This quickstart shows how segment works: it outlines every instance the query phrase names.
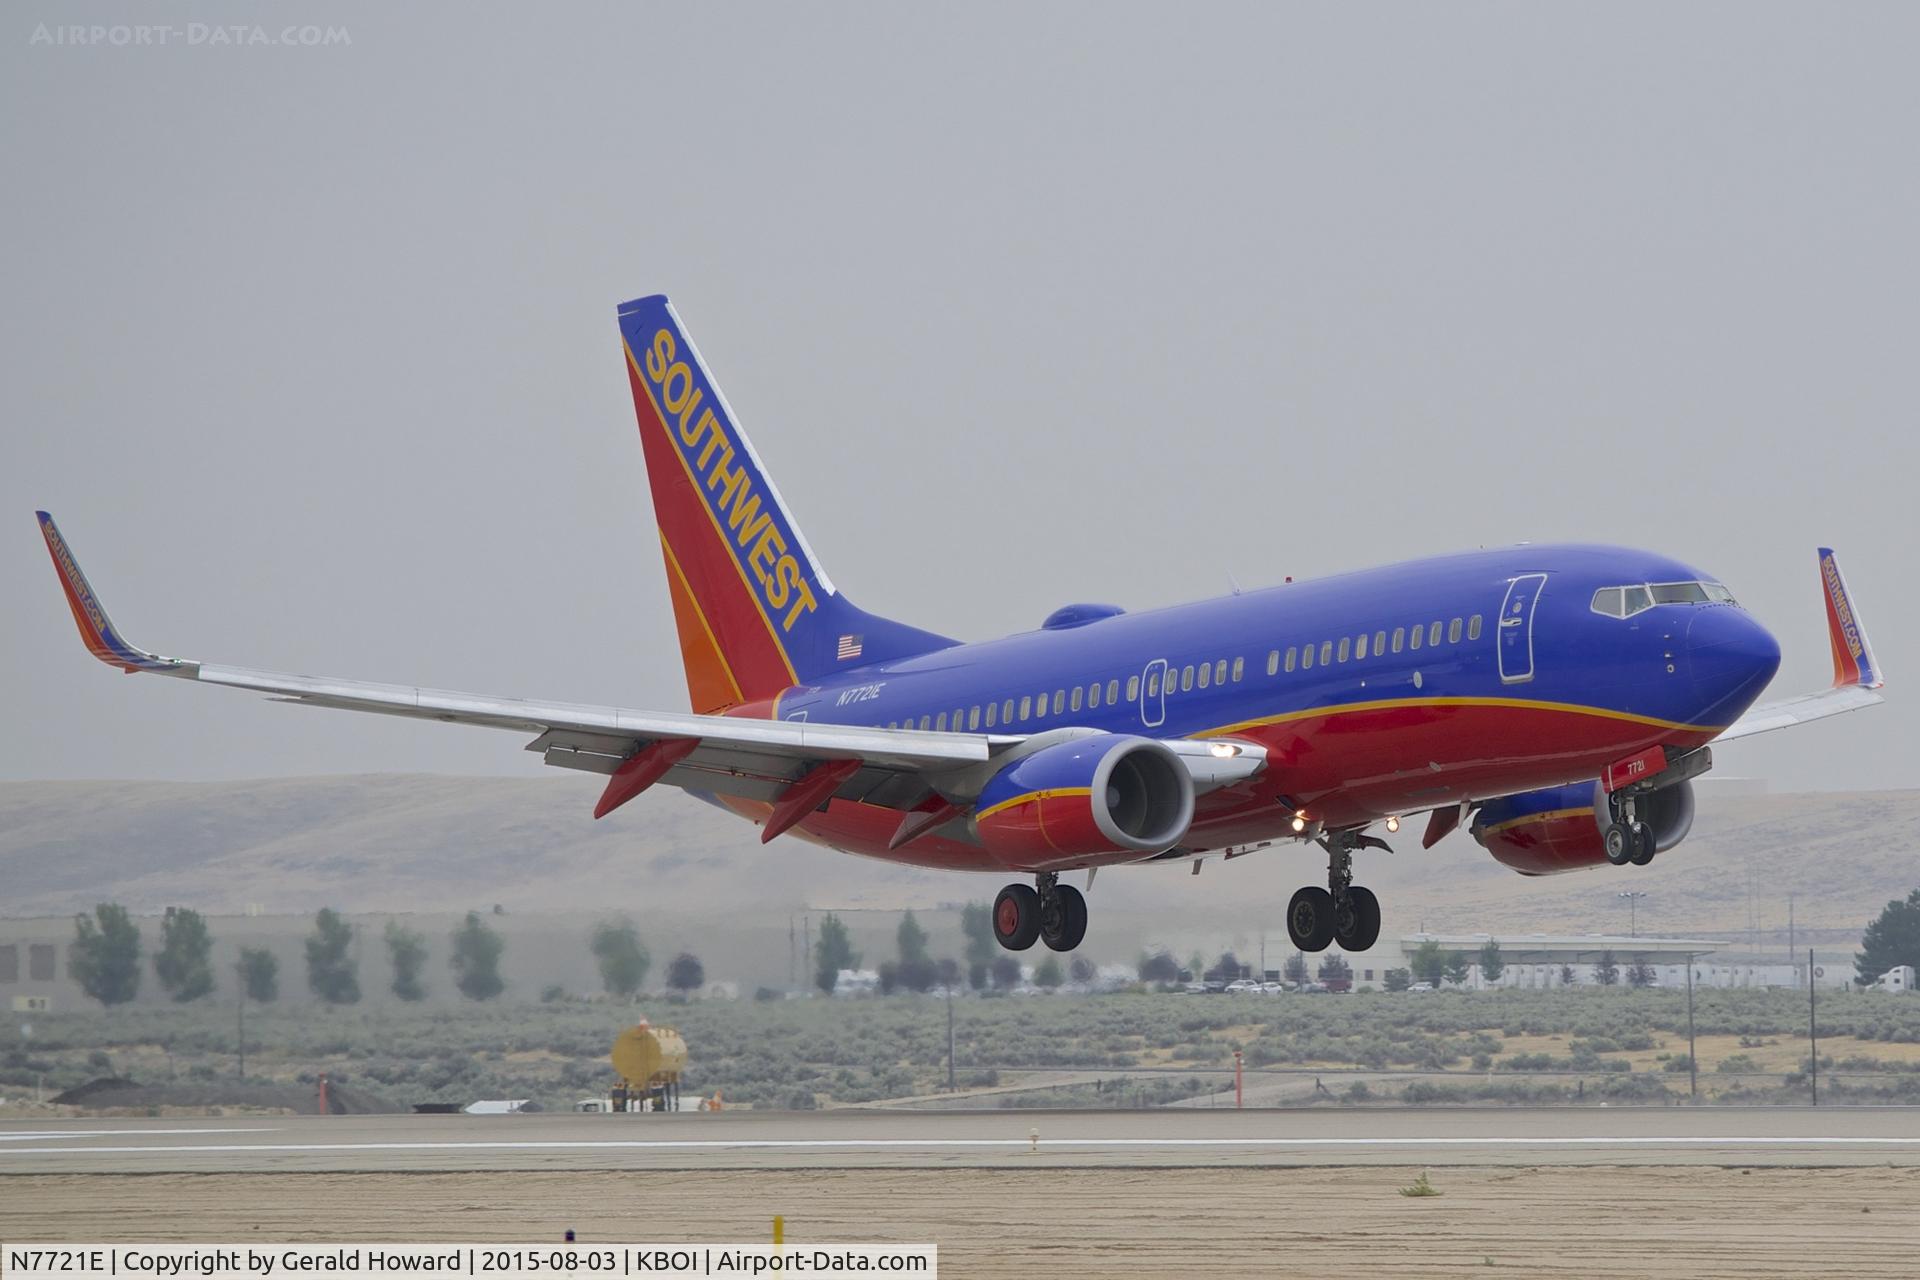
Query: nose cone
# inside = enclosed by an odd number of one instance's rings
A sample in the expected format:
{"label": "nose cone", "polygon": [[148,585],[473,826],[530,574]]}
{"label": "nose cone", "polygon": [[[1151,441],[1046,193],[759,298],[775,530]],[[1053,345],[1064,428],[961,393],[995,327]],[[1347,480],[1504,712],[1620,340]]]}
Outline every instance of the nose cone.
{"label": "nose cone", "polygon": [[1698,606],[1689,624],[1686,641],[1688,664],[1699,708],[1695,723],[1722,725],[1731,723],[1755,702],[1774,676],[1781,658],[1777,641],[1753,616],[1735,605]]}

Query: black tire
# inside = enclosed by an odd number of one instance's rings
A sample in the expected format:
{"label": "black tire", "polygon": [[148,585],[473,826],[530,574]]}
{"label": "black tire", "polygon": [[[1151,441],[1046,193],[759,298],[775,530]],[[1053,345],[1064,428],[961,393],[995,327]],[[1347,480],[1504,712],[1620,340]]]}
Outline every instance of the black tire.
{"label": "black tire", "polygon": [[1344,907],[1336,907],[1334,941],[1346,952],[1364,952],[1370,949],[1378,939],[1382,921],[1381,909],[1376,895],[1370,890],[1360,886],[1354,886],[1349,889]]}
{"label": "black tire", "polygon": [[1287,925],[1290,939],[1296,948],[1305,952],[1319,952],[1325,950],[1334,939],[1335,905],[1330,891],[1317,886],[1308,886],[1297,891],[1290,902],[1287,913]]}
{"label": "black tire", "polygon": [[1030,949],[1039,936],[1041,924],[1040,900],[1037,891],[1030,886],[1016,883],[1005,886],[996,898],[993,915],[994,933],[1002,948],[1012,951],[1022,951]]}
{"label": "black tire", "polygon": [[1042,911],[1040,937],[1047,947],[1058,952],[1074,951],[1083,941],[1087,928],[1089,912],[1084,897],[1079,890],[1067,885],[1056,885],[1054,892],[1054,911]]}
{"label": "black tire", "polygon": [[1647,866],[1653,859],[1656,853],[1655,838],[1650,828],[1646,824],[1635,822],[1632,827],[1632,851],[1629,859],[1635,866]]}
{"label": "black tire", "polygon": [[1630,831],[1623,823],[1611,823],[1602,832],[1603,850],[1608,861],[1615,866],[1625,865],[1630,861],[1634,848],[1634,842]]}

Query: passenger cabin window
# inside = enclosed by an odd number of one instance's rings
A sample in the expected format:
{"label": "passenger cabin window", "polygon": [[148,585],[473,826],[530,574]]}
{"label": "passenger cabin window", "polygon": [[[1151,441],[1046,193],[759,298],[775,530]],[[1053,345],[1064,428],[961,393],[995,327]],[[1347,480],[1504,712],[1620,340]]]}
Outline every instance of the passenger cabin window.
{"label": "passenger cabin window", "polygon": [[1290,646],[1286,653],[1284,666],[1286,671],[1290,673],[1294,671],[1296,666],[1296,649]]}
{"label": "passenger cabin window", "polygon": [[1065,707],[1065,694],[1063,690],[1056,690],[1053,695],[1052,711],[1055,716],[1063,714]]}
{"label": "passenger cabin window", "polygon": [[1456,644],[1461,640],[1463,625],[1461,618],[1455,617],[1450,621],[1448,631],[1448,642]]}
{"label": "passenger cabin window", "polygon": [[[1269,653],[1267,665],[1267,675],[1272,676],[1277,674],[1279,669],[1280,655],[1278,650],[1274,650]],[[1288,668],[1291,669],[1291,661]]]}
{"label": "passenger cabin window", "polygon": [[926,715],[922,715],[919,719],[918,728],[924,732],[930,728],[930,717]]}
{"label": "passenger cabin window", "polygon": [[1468,621],[1468,640],[1478,640],[1482,633],[1482,616],[1475,614]]}
{"label": "passenger cabin window", "polygon": [[1010,724],[1014,722],[1014,702],[1011,697],[1002,702],[1001,720],[1003,724]]}
{"label": "passenger cabin window", "polygon": [[1323,641],[1320,646],[1319,653],[1319,661],[1321,666],[1329,665],[1332,661],[1333,645],[1332,641]]}
{"label": "passenger cabin window", "polygon": [[1442,625],[1440,621],[1434,621],[1430,626],[1427,640],[1429,647],[1437,645],[1440,643]]}
{"label": "passenger cabin window", "polygon": [[1386,633],[1383,629],[1374,633],[1373,640],[1373,651],[1376,657],[1386,653]]}
{"label": "passenger cabin window", "polygon": [[1069,702],[1069,710],[1076,713],[1081,710],[1083,693],[1080,687],[1076,685],[1071,691]]}
{"label": "passenger cabin window", "polygon": [[1101,704],[1102,686],[1097,682],[1089,686],[1087,693],[1087,704],[1090,709],[1097,709]]}
{"label": "passenger cabin window", "polygon": [[1201,664],[1198,669],[1198,687],[1203,690],[1209,687],[1211,680],[1211,668],[1209,664]]}
{"label": "passenger cabin window", "polygon": [[1217,685],[1226,683],[1228,665],[1227,660],[1221,659],[1216,661],[1214,668],[1214,681]]}
{"label": "passenger cabin window", "polygon": [[1364,633],[1357,638],[1355,648],[1355,660],[1361,660],[1367,658],[1369,651],[1369,637]]}
{"label": "passenger cabin window", "polygon": [[981,708],[977,705],[970,708],[968,714],[968,731],[977,731],[981,726]]}
{"label": "passenger cabin window", "polygon": [[996,727],[997,719],[996,713],[998,707],[998,703],[989,703],[986,707],[986,712],[985,721],[986,727],[990,729]]}
{"label": "passenger cabin window", "polygon": [[1301,666],[1303,670],[1311,669],[1314,665],[1315,650],[1312,645],[1302,646],[1301,655]]}
{"label": "passenger cabin window", "polygon": [[[1106,700],[1110,705],[1118,702],[1118,690],[1119,686],[1117,678],[1108,680],[1106,688]],[[1128,695],[1130,701],[1136,696],[1134,681],[1130,681]]]}
{"label": "passenger cabin window", "polygon": [[946,712],[942,712],[937,715],[936,726],[937,731],[944,732],[948,729],[948,717]]}
{"label": "passenger cabin window", "polygon": [[1342,663],[1348,661],[1351,651],[1351,641],[1349,637],[1343,636],[1338,643],[1337,660]]}
{"label": "passenger cabin window", "polygon": [[1182,692],[1192,691],[1194,682],[1195,669],[1193,665],[1187,665],[1182,668],[1180,688]]}
{"label": "passenger cabin window", "polygon": [[1025,722],[1030,717],[1031,700],[1031,696],[1022,696],[1020,700],[1018,716],[1020,721]]}
{"label": "passenger cabin window", "polygon": [[1410,649],[1416,651],[1423,647],[1424,626],[1416,625],[1411,630],[1409,644]]}
{"label": "passenger cabin window", "polygon": [[1136,675],[1128,677],[1127,692],[1127,702],[1134,702],[1139,696],[1140,677]]}
{"label": "passenger cabin window", "polygon": [[1391,646],[1392,652],[1396,654],[1402,651],[1405,627],[1396,627],[1392,633]]}
{"label": "passenger cabin window", "polygon": [[1236,657],[1233,661],[1231,676],[1232,680],[1237,683],[1242,679],[1244,670],[1244,657]]}

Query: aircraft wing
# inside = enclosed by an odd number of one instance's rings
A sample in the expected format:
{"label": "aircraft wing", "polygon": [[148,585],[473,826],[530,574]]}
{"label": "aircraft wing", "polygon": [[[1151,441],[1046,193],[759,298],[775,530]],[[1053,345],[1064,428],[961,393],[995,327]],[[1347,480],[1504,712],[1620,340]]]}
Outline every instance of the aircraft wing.
{"label": "aircraft wing", "polygon": [[1883,674],[1831,548],[1821,548],[1818,553],[1834,669],[1833,685],[1827,689],[1779,701],[1757,704],[1715,739],[1722,742],[1817,720],[1874,705],[1882,701]]}
{"label": "aircraft wing", "polygon": [[[130,673],[149,673],[250,690],[281,701],[536,734],[526,749],[541,753],[546,763],[610,776],[594,816],[602,816],[656,783],[768,803],[774,807],[762,830],[764,841],[836,797],[907,811],[961,813],[947,802],[976,792],[990,770],[974,769],[1022,745],[1025,736],[884,729],[826,723],[656,711],[531,700],[265,671],[162,656],[134,646],[115,628],[50,515],[39,512],[41,528],[85,646],[99,659]],[[1252,745],[1224,760],[1209,742],[1168,742],[1187,764],[1201,792],[1236,781],[1261,767],[1265,753]]]}

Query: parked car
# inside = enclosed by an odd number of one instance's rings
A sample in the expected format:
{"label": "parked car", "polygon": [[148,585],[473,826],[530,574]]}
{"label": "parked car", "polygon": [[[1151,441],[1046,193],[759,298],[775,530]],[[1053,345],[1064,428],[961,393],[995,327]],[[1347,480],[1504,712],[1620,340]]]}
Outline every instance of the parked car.
{"label": "parked car", "polygon": [[1412,983],[1406,990],[1411,993],[1420,992],[1431,992],[1436,988],[1430,983],[1423,981]]}
{"label": "parked car", "polygon": [[1284,983],[1276,981],[1271,981],[1260,984],[1260,989],[1263,994],[1272,995],[1284,994],[1287,989]]}
{"label": "parked car", "polygon": [[1228,983],[1225,989],[1229,994],[1260,994],[1260,984],[1246,979],[1240,979]]}

